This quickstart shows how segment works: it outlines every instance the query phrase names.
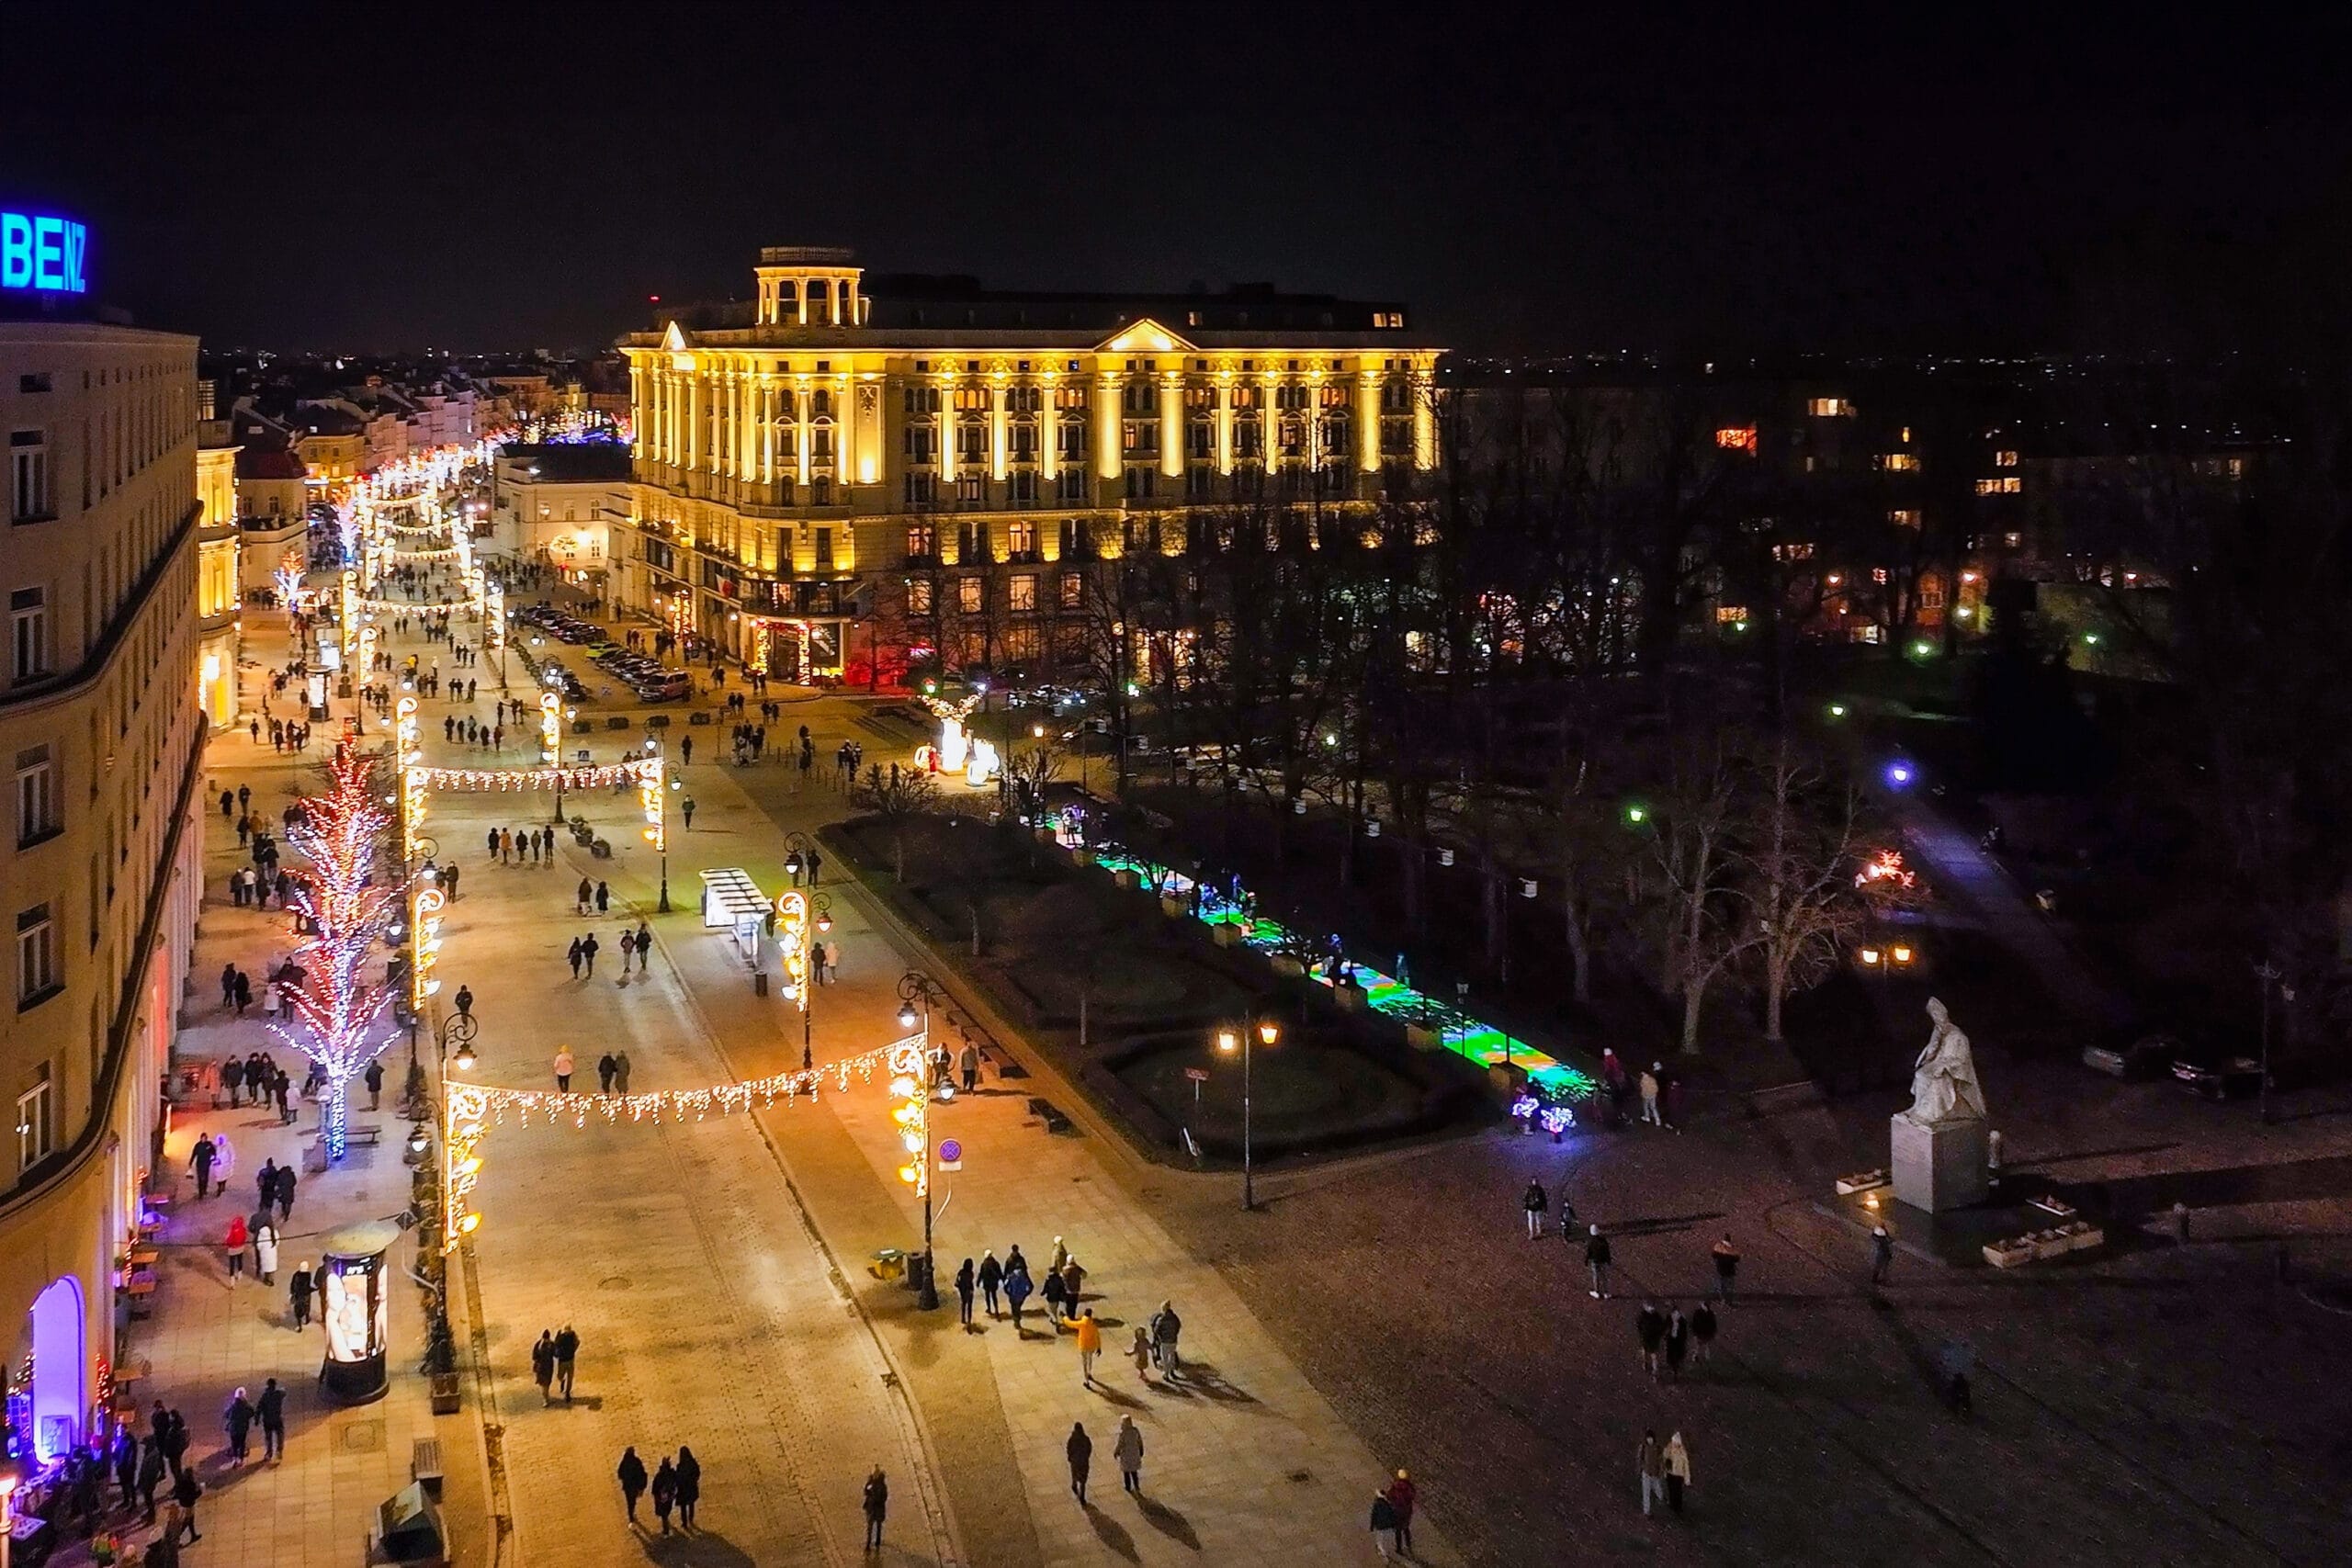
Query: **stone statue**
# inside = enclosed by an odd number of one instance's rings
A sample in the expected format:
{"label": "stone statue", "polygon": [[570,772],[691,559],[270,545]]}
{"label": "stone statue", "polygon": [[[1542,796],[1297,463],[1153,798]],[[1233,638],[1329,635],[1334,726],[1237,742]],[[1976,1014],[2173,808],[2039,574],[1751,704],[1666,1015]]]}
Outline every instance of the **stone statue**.
{"label": "stone statue", "polygon": [[1924,1128],[1964,1121],[1982,1121],[1987,1114],[1968,1037],[1952,1021],[1941,999],[1930,997],[1926,1009],[1933,1022],[1930,1038],[1916,1062],[1913,1084],[1914,1102],[1904,1116]]}

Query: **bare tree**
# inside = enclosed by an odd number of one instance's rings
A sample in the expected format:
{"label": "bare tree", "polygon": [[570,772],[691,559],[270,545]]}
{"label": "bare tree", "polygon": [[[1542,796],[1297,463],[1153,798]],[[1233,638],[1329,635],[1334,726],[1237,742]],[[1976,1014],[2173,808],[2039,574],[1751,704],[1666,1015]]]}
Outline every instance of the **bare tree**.
{"label": "bare tree", "polygon": [[940,809],[941,799],[937,784],[926,771],[893,765],[887,773],[880,765],[871,765],[852,794],[852,804],[882,818],[891,834],[894,855],[894,876],[902,884],[905,879],[905,842],[908,827],[918,817],[934,814]]}
{"label": "bare tree", "polygon": [[1649,925],[1663,988],[1681,998],[1680,1050],[1695,1054],[1704,998],[1715,979],[1749,944],[1739,919],[1739,902],[1734,892],[1736,833],[1739,823],[1739,781],[1728,734],[1711,728],[1675,744],[1667,788],[1647,813],[1652,860],[1660,882],[1649,902]]}
{"label": "bare tree", "polygon": [[1758,773],[1758,784],[1733,855],[1742,872],[1739,896],[1746,906],[1751,931],[1745,941],[1761,973],[1767,1040],[1781,1041],[1783,1000],[1826,978],[1865,928],[1869,908],[1856,886],[1855,871],[1861,857],[1861,794],[1850,781],[1836,782],[1826,767],[1797,748],[1784,733]]}

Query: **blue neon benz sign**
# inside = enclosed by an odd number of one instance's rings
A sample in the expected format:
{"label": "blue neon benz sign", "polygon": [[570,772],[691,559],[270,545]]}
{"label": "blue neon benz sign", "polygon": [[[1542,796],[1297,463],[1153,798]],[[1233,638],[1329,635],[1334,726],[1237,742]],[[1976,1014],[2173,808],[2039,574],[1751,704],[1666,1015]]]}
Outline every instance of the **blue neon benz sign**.
{"label": "blue neon benz sign", "polygon": [[85,224],[57,216],[0,211],[0,288],[81,294],[86,290],[87,232]]}

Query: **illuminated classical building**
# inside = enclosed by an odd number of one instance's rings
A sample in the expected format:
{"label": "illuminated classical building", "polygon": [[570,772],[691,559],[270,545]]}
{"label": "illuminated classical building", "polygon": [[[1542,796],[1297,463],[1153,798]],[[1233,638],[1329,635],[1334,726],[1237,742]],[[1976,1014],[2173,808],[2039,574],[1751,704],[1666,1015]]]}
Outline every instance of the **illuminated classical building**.
{"label": "illuminated classical building", "polygon": [[240,641],[242,530],[236,491],[236,467],[239,449],[231,436],[229,421],[211,418],[208,389],[203,389],[197,460],[198,493],[201,511],[198,526],[197,605],[198,647],[198,702],[212,728],[234,726],[239,717],[238,646]]}
{"label": "illuminated classical building", "polygon": [[0,1101],[9,1112],[10,1145],[0,1163],[0,1354],[6,1354],[11,1448],[40,1461],[88,1432],[115,1344],[119,1258],[134,1234],[141,1185],[162,1145],[160,1100],[202,884],[198,812],[206,728],[198,705],[198,446],[195,338],[122,326],[82,307],[73,288],[11,288],[0,272],[0,428],[7,446],[0,574],[10,609],[9,642],[0,671],[0,749],[13,773],[0,917],[12,935],[0,1021]]}
{"label": "illuminated classical building", "polygon": [[1431,377],[1440,351],[1409,334],[1402,305],[1277,293],[1269,285],[1163,296],[992,291],[965,278],[866,276],[847,250],[794,247],[763,251],[754,302],[666,313],[658,331],[622,339],[631,375],[636,482],[612,533],[614,601],[789,680],[891,678],[908,659],[934,651],[953,665],[1048,671],[1078,661],[1088,565],[1140,550],[1183,551],[1189,514],[1246,506],[1371,507],[1436,461]]}

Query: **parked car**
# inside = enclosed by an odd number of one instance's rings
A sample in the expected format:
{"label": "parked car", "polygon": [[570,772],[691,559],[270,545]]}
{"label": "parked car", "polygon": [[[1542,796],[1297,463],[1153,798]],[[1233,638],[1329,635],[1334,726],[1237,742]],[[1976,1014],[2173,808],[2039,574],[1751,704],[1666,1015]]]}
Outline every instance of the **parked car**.
{"label": "parked car", "polygon": [[2183,1055],[2183,1043],[2174,1036],[2159,1033],[2145,1035],[2121,1043],[2086,1046],[2081,1055],[2084,1064],[2093,1069],[2127,1081],[2146,1081],[2168,1075],[2174,1062]]}
{"label": "parked car", "polygon": [[2203,1097],[2219,1101],[2252,1098],[2261,1091],[2262,1068],[2257,1059],[2205,1047],[2189,1047],[2173,1060],[2171,1073],[2177,1083]]}

